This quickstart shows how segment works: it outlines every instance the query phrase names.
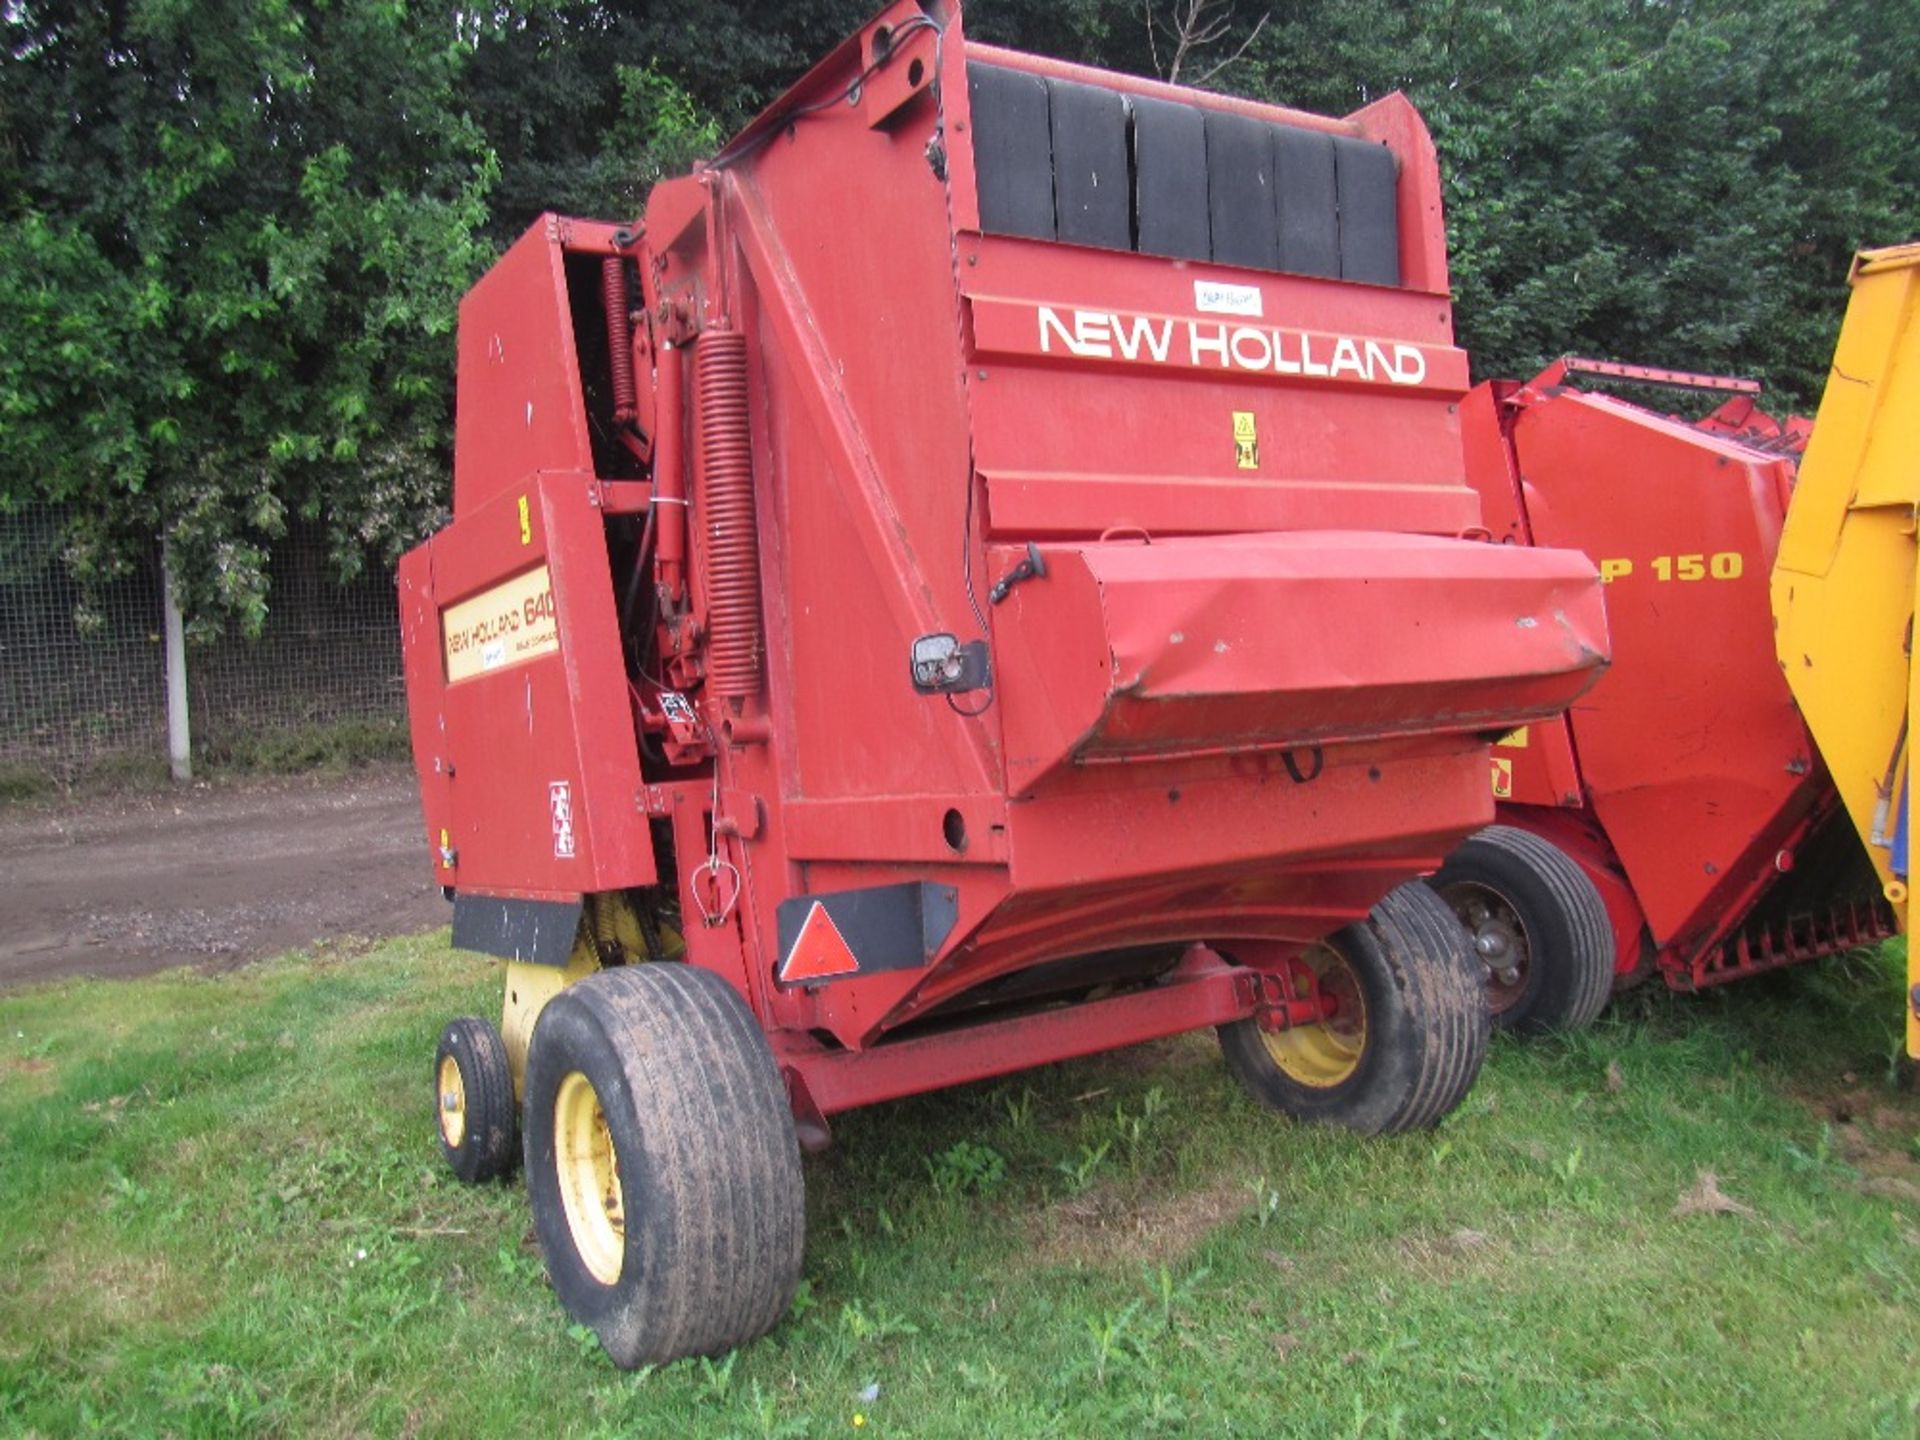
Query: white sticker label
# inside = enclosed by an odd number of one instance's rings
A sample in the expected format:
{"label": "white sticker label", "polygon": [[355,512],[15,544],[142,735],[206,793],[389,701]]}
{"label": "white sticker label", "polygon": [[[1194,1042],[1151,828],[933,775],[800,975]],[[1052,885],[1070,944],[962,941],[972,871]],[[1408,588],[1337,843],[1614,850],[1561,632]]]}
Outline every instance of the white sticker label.
{"label": "white sticker label", "polygon": [[1201,312],[1253,317],[1262,317],[1263,313],[1261,292],[1258,287],[1203,280],[1195,280],[1194,287],[1196,308]]}
{"label": "white sticker label", "polygon": [[576,853],[570,793],[570,783],[566,781],[553,781],[549,787],[549,797],[555,856],[561,859],[572,859]]}

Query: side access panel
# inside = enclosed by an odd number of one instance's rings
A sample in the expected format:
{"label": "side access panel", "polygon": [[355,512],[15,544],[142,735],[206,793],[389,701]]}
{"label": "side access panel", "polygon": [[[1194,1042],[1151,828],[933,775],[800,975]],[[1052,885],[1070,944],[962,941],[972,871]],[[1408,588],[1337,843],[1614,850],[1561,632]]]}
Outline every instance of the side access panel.
{"label": "side access panel", "polygon": [[650,884],[656,879],[630,702],[626,691],[604,529],[592,478],[576,472],[532,475],[441,532],[402,561],[402,611],[412,732],[437,880],[460,890],[529,899],[572,900],[584,893]]}

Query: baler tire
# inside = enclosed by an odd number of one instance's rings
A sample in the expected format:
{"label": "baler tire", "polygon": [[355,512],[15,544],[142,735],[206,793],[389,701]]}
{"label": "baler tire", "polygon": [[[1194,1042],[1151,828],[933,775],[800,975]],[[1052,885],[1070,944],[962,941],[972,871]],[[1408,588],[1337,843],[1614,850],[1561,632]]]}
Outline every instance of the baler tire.
{"label": "baler tire", "polygon": [[1351,1072],[1331,1085],[1307,1084],[1282,1068],[1255,1017],[1221,1026],[1218,1033],[1229,1069],[1255,1100],[1300,1120],[1337,1126],[1362,1134],[1383,1135],[1433,1127],[1463,1100],[1477,1077],[1487,1050],[1490,1028],[1483,971],[1458,920],[1433,892],[1417,881],[1398,887],[1375,905],[1364,920],[1348,926],[1327,941],[1348,964],[1365,1006],[1364,1038]]}
{"label": "baler tire", "polygon": [[[621,1368],[724,1353],[762,1336],[785,1316],[799,1282],[805,1235],[804,1189],[796,1134],[786,1090],[767,1040],[745,1002],[719,975],[689,964],[661,963],[613,968],[563,990],[542,1011],[530,1039],[524,1086],[526,1179],[537,1235],[553,1287],[570,1316],[595,1331],[608,1355]],[[590,1133],[606,1153],[583,1158],[581,1137]],[[581,1176],[598,1175],[604,1169],[589,1196]]]}
{"label": "baler tire", "polygon": [[[511,1071],[505,1044],[497,1028],[484,1018],[464,1017],[450,1021],[443,1031],[435,1055],[435,1113],[442,1155],[457,1178],[467,1184],[479,1184],[509,1176],[520,1159],[518,1120]],[[449,1099],[450,1090],[457,1099],[457,1114]]]}
{"label": "baler tire", "polygon": [[1504,1007],[1494,1006],[1494,1025],[1519,1035],[1582,1029],[1593,1023],[1611,998],[1616,970],[1616,943],[1605,905],[1592,881],[1564,851],[1530,830],[1494,824],[1463,842],[1428,883],[1444,898],[1466,885],[1492,892],[1515,914],[1527,938],[1527,969],[1521,994]]}

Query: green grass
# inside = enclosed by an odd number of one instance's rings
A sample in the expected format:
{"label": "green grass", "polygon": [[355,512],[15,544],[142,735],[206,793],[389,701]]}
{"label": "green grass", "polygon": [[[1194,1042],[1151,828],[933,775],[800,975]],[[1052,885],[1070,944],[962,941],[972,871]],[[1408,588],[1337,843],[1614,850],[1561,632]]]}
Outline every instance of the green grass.
{"label": "green grass", "polygon": [[58,793],[59,785],[43,768],[15,762],[0,762],[0,807],[48,798]]}
{"label": "green grass", "polygon": [[[195,779],[217,782],[264,776],[345,776],[370,766],[408,762],[412,751],[404,718],[396,716],[298,724],[265,724],[251,727],[227,726],[196,737],[193,761]],[[162,753],[111,752],[63,765],[54,762],[0,761],[0,808],[41,806],[66,800],[160,792],[173,787],[168,762]]]}
{"label": "green grass", "polygon": [[[544,1282],[518,1186],[461,1189],[442,1173],[432,1138],[427,1069],[443,1018],[496,1006],[496,973],[427,937],[352,957],[321,952],[218,977],[69,985],[0,1000],[0,1434],[1113,1437],[1164,1434],[1292,1436],[1909,1436],[1920,1432],[1920,1109],[1899,1078],[1895,957],[1850,960],[1688,1001],[1637,995],[1585,1037],[1496,1048],[1478,1090],[1438,1134],[1371,1142],[1290,1126],[1241,1098],[1203,1035],[841,1117],[835,1150],[808,1161],[811,1231],[802,1301],[772,1337],[727,1359],[622,1375],[561,1314]],[[1705,1170],[1746,1213],[1674,1214]]]}
{"label": "green grass", "polygon": [[298,725],[230,726],[201,738],[195,765],[215,775],[343,773],[371,763],[406,761],[410,756],[410,740],[404,718],[397,716],[383,719],[367,718]]}

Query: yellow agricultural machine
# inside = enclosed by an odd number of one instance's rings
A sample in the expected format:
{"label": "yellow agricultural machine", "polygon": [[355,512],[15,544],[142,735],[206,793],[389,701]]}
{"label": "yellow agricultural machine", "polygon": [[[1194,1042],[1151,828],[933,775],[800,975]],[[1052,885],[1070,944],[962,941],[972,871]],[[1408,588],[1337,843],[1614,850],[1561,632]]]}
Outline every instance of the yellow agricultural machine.
{"label": "yellow agricultural machine", "polygon": [[[1772,580],[1777,657],[1904,933],[1907,927],[1911,824],[1910,727],[1916,677],[1912,666],[1920,510],[1920,243],[1860,253],[1849,276],[1853,291],[1827,384],[1783,529]],[[1909,950],[1906,1019],[1907,1052],[1920,1058],[1920,963]]]}

